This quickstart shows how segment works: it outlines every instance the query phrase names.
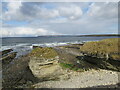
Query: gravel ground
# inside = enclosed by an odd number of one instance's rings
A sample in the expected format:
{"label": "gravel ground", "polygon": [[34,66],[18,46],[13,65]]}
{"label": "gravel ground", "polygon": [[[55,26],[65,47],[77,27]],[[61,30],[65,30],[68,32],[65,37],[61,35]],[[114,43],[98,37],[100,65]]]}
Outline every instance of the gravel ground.
{"label": "gravel ground", "polygon": [[33,87],[38,88],[83,88],[90,87],[99,86],[112,85],[117,84],[119,82],[118,79],[118,72],[106,70],[89,70],[91,71],[79,72],[74,72],[72,71],[68,74],[70,74],[70,79],[66,80],[54,81],[47,81],[43,82],[33,85]]}

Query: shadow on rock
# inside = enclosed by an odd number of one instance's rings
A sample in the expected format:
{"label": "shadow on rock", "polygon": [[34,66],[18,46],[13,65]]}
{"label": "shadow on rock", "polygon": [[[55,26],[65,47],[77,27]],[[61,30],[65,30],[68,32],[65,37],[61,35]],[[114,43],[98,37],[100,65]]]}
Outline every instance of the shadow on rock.
{"label": "shadow on rock", "polygon": [[119,67],[120,63],[118,60],[113,60],[109,59],[107,60],[104,58],[100,58],[84,55],[86,56],[77,56],[77,58],[81,61],[85,61],[91,64],[92,65],[93,65],[98,68],[105,69],[109,70],[120,71],[120,65]]}
{"label": "shadow on rock", "polygon": [[2,84],[3,82],[3,88],[8,88],[20,86],[25,85],[23,84],[29,85],[33,83],[37,82],[37,78],[35,77],[34,76],[28,66],[29,58],[29,56],[25,55],[27,56],[24,56],[18,59],[16,59],[5,68],[3,70],[3,74],[2,72],[3,76],[2,78],[3,78]]}

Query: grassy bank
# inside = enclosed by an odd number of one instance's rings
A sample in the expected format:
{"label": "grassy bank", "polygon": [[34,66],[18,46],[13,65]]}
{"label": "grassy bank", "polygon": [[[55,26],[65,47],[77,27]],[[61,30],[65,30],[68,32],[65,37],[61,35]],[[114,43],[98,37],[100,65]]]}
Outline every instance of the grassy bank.
{"label": "grassy bank", "polygon": [[115,60],[120,60],[120,54],[119,56],[120,52],[119,50],[120,46],[120,42],[119,44],[120,38],[112,38],[110,39],[105,39],[100,41],[96,41],[88,42],[83,45],[84,46],[80,48],[81,51],[88,54],[93,55],[102,56],[100,57],[107,58],[108,57]]}

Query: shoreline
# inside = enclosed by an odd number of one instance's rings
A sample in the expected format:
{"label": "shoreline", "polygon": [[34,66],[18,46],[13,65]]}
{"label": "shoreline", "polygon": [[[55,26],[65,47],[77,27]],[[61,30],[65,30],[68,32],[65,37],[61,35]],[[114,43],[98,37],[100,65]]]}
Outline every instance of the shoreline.
{"label": "shoreline", "polygon": [[[101,69],[100,67],[96,69],[96,66],[92,66],[91,63],[82,60],[77,56],[84,56],[84,54],[80,52],[81,48],[85,44],[72,44],[68,45],[62,46],[51,47],[53,48],[47,47],[39,47],[41,46],[33,47],[35,48],[31,51],[34,53],[30,55],[30,52],[28,55],[24,56],[22,56],[14,60],[8,65],[4,65],[5,68],[3,68],[3,74],[5,82],[3,83],[5,88],[8,85],[18,88],[24,87],[22,88],[28,87],[45,88],[55,88],[59,87],[63,88],[80,88],[95,87],[99,86],[103,87],[107,85],[111,85],[107,87],[109,87],[112,85],[114,86],[115,89],[116,85],[115,86],[113,85],[118,83],[119,83],[118,78],[118,72],[120,73],[119,71],[112,70],[106,69]],[[35,75],[41,76],[42,76],[42,73],[41,75],[38,75],[41,73],[34,74],[36,73],[33,72],[37,72],[38,68],[37,64],[38,64],[40,63],[39,67],[43,68],[43,71],[47,71],[43,74],[43,76],[47,75],[47,74],[49,75],[47,72],[48,72],[52,73],[50,74],[50,78],[54,76],[51,75],[54,75],[55,71],[53,74],[51,70],[61,70],[62,74],[57,72],[55,75],[60,76],[60,80],[53,80],[55,79],[50,80],[47,78],[45,77],[42,82],[37,79],[36,78],[36,77],[39,78]],[[47,53],[45,57],[47,57],[47,58],[43,60],[46,60],[41,62],[36,61],[34,60],[37,60],[32,57],[36,57],[37,54],[38,59],[43,58],[42,53]],[[50,57],[56,56],[56,52],[57,52],[60,58],[58,59],[59,61],[55,63],[53,58],[52,61],[49,62],[50,59],[48,58]],[[80,71],[77,67],[81,68],[84,67],[84,71]],[[58,64],[62,63],[62,66],[64,65],[65,67],[64,69]],[[67,65],[70,65],[73,64],[72,67]],[[67,63],[66,62],[70,64],[63,64],[63,63]],[[90,71],[86,69],[90,69],[89,68],[91,67]],[[16,86],[13,85],[17,82]],[[37,67],[35,67],[33,68],[32,65]],[[50,53],[48,55],[48,52],[52,52]],[[49,68],[47,68],[48,66],[46,65],[49,65]],[[110,78],[108,79],[107,77],[109,76]],[[93,81],[94,81],[94,83],[90,83]],[[33,54],[35,53],[36,53],[35,56]],[[77,79],[79,79],[78,81],[77,83]],[[114,66],[113,70],[115,68]],[[16,80],[17,78],[18,80],[18,81]],[[11,72],[13,73],[8,73]],[[92,78],[95,77],[97,78]],[[47,63],[46,61],[47,59]],[[76,71],[77,69],[78,71]],[[22,76],[23,74],[23,78]],[[58,78],[54,78],[56,79]],[[72,86],[73,83],[73,87]],[[103,65],[104,67],[104,64]],[[52,69],[49,69],[50,68]],[[18,73],[20,74],[17,74]],[[45,82],[44,80],[45,79]],[[47,79],[47,82],[46,80]],[[13,81],[10,81],[11,80]],[[9,81],[11,82],[8,82]],[[22,85],[19,85],[20,84]],[[102,85],[104,86],[101,86]]]}

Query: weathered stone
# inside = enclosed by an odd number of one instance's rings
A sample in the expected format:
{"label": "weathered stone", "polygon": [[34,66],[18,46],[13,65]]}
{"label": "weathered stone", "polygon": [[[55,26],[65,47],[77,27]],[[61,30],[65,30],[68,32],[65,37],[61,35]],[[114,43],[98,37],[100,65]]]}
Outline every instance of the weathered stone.
{"label": "weathered stone", "polygon": [[42,48],[44,47],[38,46],[33,46],[33,49],[38,48]]}
{"label": "weathered stone", "polygon": [[57,78],[55,77],[61,73],[60,71],[61,67],[59,66],[58,62],[54,60],[55,61],[45,62],[40,63],[39,60],[31,59],[29,63],[29,66],[31,70],[34,75],[35,76],[40,79],[46,79],[44,78],[50,79],[52,79]]}
{"label": "weathered stone", "polygon": [[99,68],[108,69],[120,71],[120,65],[119,67],[120,63],[120,51],[117,49],[120,47],[120,43],[119,45],[118,41],[120,38],[114,38],[110,39],[106,39],[99,41],[87,42],[82,46],[80,50],[81,50],[81,54],[82,52],[84,56],[83,59],[86,61],[99,67]]}
{"label": "weathered stone", "polygon": [[89,56],[85,56],[87,55],[79,57],[79,59],[87,62],[99,68],[103,69],[107,69],[111,70],[120,71],[120,65],[119,67],[120,63],[120,62],[116,60],[117,61],[113,60],[108,59],[110,60],[106,60],[106,58],[100,58]]}
{"label": "weathered stone", "polygon": [[[97,68],[95,67],[89,63],[83,60],[79,59],[79,56],[76,55],[82,55],[78,53],[78,51],[72,49],[71,50],[67,50],[63,49],[56,47],[58,48],[55,48],[59,55],[59,60],[60,58],[59,63],[61,63],[63,68],[64,66],[66,69],[66,67],[72,70],[78,71],[82,71],[91,69],[92,68]],[[71,52],[71,51],[72,50],[74,51]],[[77,70],[78,69],[80,70]]]}
{"label": "weathered stone", "polygon": [[1,58],[2,64],[8,64],[16,57],[17,53],[18,52],[12,52],[12,53],[5,55]]}
{"label": "weathered stone", "polygon": [[88,55],[89,56],[94,56],[98,58],[106,58],[107,60],[110,59],[116,60],[120,60],[120,53],[119,49],[120,45],[118,42],[119,42],[120,38],[113,38],[111,39],[106,39],[99,41],[87,42],[80,48],[81,52]]}
{"label": "weathered stone", "polygon": [[6,49],[8,50],[3,50],[1,53],[0,51],[0,55],[4,55],[9,53],[14,50],[12,49]]}
{"label": "weathered stone", "polygon": [[[30,59],[29,66],[34,76],[42,80],[47,80],[54,79],[54,80],[59,78],[60,75],[64,74],[64,71],[60,66],[58,62],[59,58],[57,54],[53,48],[40,48],[42,49],[35,48],[37,49],[32,52],[36,53],[40,55],[31,55]],[[51,56],[50,56],[46,54],[51,54]]]}
{"label": "weathered stone", "polygon": [[3,78],[2,82],[3,88],[9,88],[13,87],[13,88],[20,85],[21,87],[24,83],[25,84],[30,81],[34,83],[35,82],[37,81],[37,77],[36,79],[29,68],[28,64],[29,60],[29,56],[27,55],[22,57],[21,57],[15,60],[14,60],[12,64],[8,65],[8,67],[4,68],[2,71],[2,80]]}

